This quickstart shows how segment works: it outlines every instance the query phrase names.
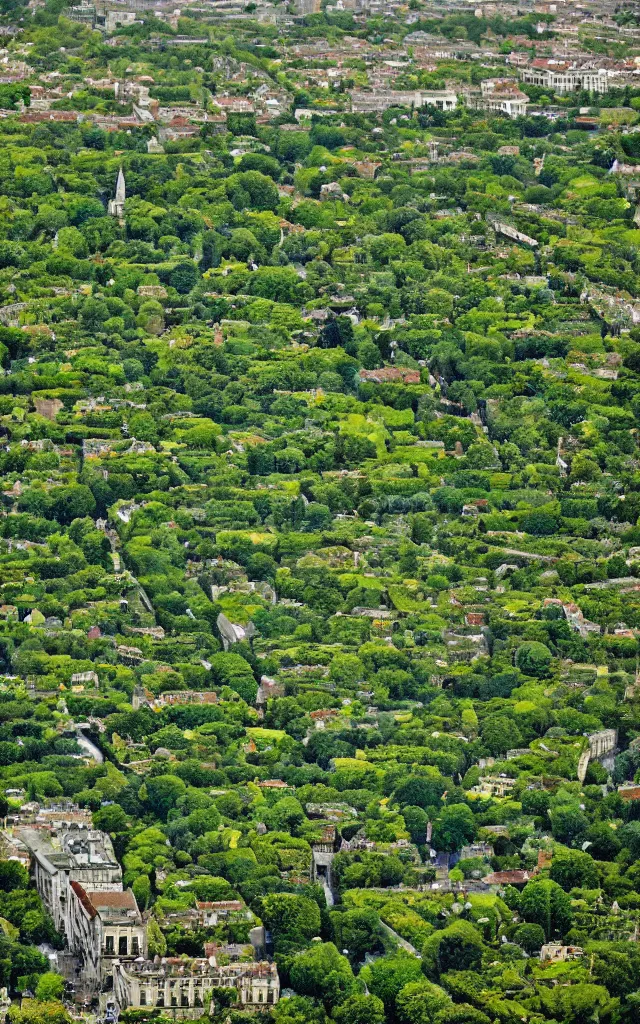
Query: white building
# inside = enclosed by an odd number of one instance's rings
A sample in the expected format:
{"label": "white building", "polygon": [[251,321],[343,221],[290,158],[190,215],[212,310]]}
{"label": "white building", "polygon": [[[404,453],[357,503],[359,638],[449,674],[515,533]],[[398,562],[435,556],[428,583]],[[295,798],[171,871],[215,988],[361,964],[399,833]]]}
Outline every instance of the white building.
{"label": "white building", "polygon": [[614,83],[610,82],[609,72],[604,68],[594,66],[592,61],[585,65],[578,66],[573,62],[564,60],[544,59],[536,59],[529,66],[521,68],[519,72],[522,81],[529,84],[540,86],[554,93],[561,95],[581,90],[597,93],[606,93]]}
{"label": "white building", "polygon": [[457,105],[457,96],[454,90],[404,90],[380,89],[369,92],[362,90],[354,90],[350,91],[352,112],[367,113],[380,112],[395,106],[419,108],[428,104],[444,111],[454,110]]}
{"label": "white building", "polygon": [[473,109],[484,110],[488,112],[503,113],[512,118],[526,115],[529,100],[526,94],[521,91],[517,83],[512,79],[489,79],[482,81],[480,89],[466,89],[462,95],[467,106]]}

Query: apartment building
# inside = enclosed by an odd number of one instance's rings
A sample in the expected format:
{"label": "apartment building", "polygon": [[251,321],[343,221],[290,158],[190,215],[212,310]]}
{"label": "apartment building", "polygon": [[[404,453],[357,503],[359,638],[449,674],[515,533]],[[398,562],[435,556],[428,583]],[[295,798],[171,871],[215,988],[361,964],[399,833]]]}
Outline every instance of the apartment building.
{"label": "apartment building", "polygon": [[82,826],[68,826],[53,828],[24,827],[16,830],[16,836],[31,854],[33,875],[37,889],[58,930],[64,934],[68,933],[69,907],[71,899],[71,882],[78,882],[83,887],[93,892],[122,891],[122,872],[114,853],[110,838],[104,833]]}
{"label": "apartment building", "polygon": [[86,891],[79,882],[70,882],[71,896],[69,903],[65,933],[70,950],[78,957],[82,977],[86,987],[97,992],[112,974],[113,966],[116,956],[120,963],[146,954],[146,933],[135,897],[131,890],[102,892]]}

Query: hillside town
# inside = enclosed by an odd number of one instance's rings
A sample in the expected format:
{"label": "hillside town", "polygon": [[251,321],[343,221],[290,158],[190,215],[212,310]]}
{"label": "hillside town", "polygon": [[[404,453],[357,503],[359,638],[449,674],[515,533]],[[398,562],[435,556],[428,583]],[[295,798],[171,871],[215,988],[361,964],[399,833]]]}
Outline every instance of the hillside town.
{"label": "hillside town", "polygon": [[189,0],[179,8],[166,0],[0,0],[0,1024],[537,1024],[632,1024],[640,1004],[640,7],[632,0],[490,0]]}

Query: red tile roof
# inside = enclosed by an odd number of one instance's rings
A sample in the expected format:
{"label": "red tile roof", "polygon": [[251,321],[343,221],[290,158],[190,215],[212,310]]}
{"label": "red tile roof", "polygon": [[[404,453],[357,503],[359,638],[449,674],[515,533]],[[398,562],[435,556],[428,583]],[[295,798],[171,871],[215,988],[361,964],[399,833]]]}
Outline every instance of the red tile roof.
{"label": "red tile roof", "polygon": [[530,872],[526,870],[519,869],[515,870],[498,871],[484,877],[483,881],[487,884],[506,885],[521,885],[531,880],[534,876],[535,872]]}
{"label": "red tile roof", "polygon": [[388,366],[379,369],[371,370],[361,369],[359,374],[361,381],[370,381],[375,383],[394,382],[398,381],[408,384],[415,384],[420,383],[420,371],[414,369]]}

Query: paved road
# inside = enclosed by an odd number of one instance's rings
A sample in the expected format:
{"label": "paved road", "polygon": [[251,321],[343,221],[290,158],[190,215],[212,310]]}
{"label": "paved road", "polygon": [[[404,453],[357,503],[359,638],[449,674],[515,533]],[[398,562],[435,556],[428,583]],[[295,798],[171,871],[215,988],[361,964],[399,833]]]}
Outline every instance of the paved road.
{"label": "paved road", "polygon": [[401,948],[408,952],[419,956],[418,950],[410,943],[402,937],[389,926],[381,921],[381,928],[400,945]]}
{"label": "paved road", "polygon": [[78,729],[76,731],[76,738],[79,746],[100,765],[104,762],[104,757],[102,753],[94,743],[90,740]]}
{"label": "paved road", "polygon": [[327,883],[323,881],[323,887],[328,908],[334,905],[334,897],[331,889]]}

